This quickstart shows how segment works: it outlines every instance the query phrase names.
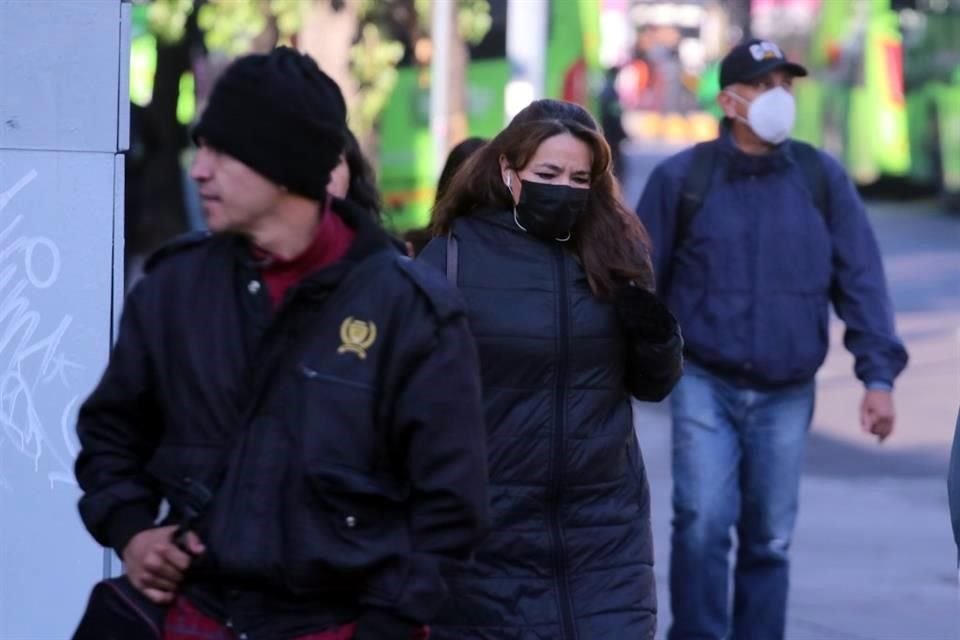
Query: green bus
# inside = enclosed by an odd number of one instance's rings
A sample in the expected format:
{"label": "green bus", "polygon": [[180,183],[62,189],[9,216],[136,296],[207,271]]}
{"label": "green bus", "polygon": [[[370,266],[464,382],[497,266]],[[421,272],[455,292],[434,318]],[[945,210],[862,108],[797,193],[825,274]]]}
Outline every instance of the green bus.
{"label": "green bus", "polygon": [[[960,47],[960,0],[824,0],[808,3],[815,11],[812,30],[786,48],[809,66],[811,77],[795,84],[798,109],[796,136],[824,148],[842,161],[858,185],[894,184],[901,195],[935,193],[955,200],[960,191]],[[754,0],[754,10],[766,4],[763,0]],[[762,35],[776,39],[776,33]]]}
{"label": "green bus", "polygon": [[861,185],[872,184],[883,178],[905,178],[909,176],[911,158],[903,78],[903,49],[897,14],[891,9],[889,0],[851,0],[847,2],[822,2],[818,22],[810,40],[807,60],[812,77],[796,84],[798,115],[796,136],[828,151],[844,163],[855,182]]}
{"label": "green bus", "polygon": [[931,188],[955,201],[960,193],[960,0],[917,0],[909,2],[894,2],[899,12],[904,41],[904,69],[911,158],[910,178],[916,184]]}
{"label": "green bus", "polygon": [[[960,0],[753,0],[751,11],[755,35],[777,41],[789,56],[808,66],[812,76],[794,84],[797,107],[796,137],[825,149],[841,161],[859,186],[894,185],[900,195],[940,194],[951,203],[960,201],[960,46]],[[698,96],[704,107],[713,104],[718,91],[715,61],[703,76]]]}
{"label": "green bus", "polygon": [[[378,124],[379,158],[378,174],[384,202],[385,222],[393,232],[427,226],[435,192],[435,183],[440,167],[435,166],[429,115],[430,91],[429,70],[414,62],[411,50],[400,64],[396,85]],[[595,0],[549,0],[543,4],[547,20],[544,87],[545,97],[561,98],[590,106],[590,98],[599,79],[599,3]],[[512,78],[511,63],[507,56],[508,4],[525,0],[490,0],[491,27],[482,41],[469,47],[469,63],[466,70],[467,116],[467,136],[494,137],[506,124],[506,89]]]}

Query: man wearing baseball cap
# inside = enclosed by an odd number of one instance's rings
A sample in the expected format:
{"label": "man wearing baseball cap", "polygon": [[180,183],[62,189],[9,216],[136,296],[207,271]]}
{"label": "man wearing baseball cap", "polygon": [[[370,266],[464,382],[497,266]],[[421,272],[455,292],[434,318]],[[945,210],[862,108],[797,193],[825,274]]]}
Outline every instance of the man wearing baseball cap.
{"label": "man wearing baseball cap", "polygon": [[[651,236],[660,291],[684,328],[686,372],[672,394],[674,510],[670,573],[672,619],[669,640],[778,640],[784,637],[789,579],[788,551],[796,519],[803,449],[813,414],[816,373],[827,353],[831,304],[846,326],[845,345],[855,357],[855,374],[865,388],[859,414],[862,430],[882,441],[894,431],[893,383],[907,363],[907,354],[897,335],[879,250],[861,200],[842,167],[830,155],[790,138],[795,116],[793,81],[808,74],[773,42],[754,39],[735,46],[721,62],[719,103],[724,115],[719,137],[664,160],[652,173],[637,208]],[[732,598],[729,591],[731,530],[736,529],[737,539]]]}
{"label": "man wearing baseball cap", "polygon": [[240,57],[221,76],[194,133],[199,148],[192,168],[212,235],[183,239],[155,255],[126,301],[116,343],[101,382],[80,409],[77,427],[81,448],[76,465],[82,519],[94,538],[124,559],[124,578],[97,585],[75,639],[174,640],[410,640],[423,637],[447,590],[440,569],[468,557],[486,529],[487,467],[477,354],[460,297],[441,274],[403,257],[365,209],[327,195],[328,179],[344,149],[347,111],[339,88],[309,57],[284,47],[267,54]]}

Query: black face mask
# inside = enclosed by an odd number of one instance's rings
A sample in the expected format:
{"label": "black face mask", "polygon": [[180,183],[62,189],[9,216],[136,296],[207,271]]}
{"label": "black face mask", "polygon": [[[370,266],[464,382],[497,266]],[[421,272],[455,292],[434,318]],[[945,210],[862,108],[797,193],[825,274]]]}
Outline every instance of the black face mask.
{"label": "black face mask", "polygon": [[564,242],[570,239],[571,231],[578,218],[585,210],[589,200],[590,190],[586,188],[580,188],[521,180],[522,189],[519,200],[515,208],[515,221],[520,228],[544,240],[555,240]]}

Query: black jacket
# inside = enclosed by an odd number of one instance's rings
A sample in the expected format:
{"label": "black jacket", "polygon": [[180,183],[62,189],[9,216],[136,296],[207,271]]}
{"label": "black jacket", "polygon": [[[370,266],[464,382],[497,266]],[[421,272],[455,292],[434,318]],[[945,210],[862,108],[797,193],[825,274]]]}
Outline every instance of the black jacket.
{"label": "black jacket", "polygon": [[[510,212],[490,212],[456,220],[454,230],[459,252],[458,284],[466,300],[469,323],[477,342],[482,369],[491,484],[492,532],[478,550],[474,566],[450,573],[451,596],[432,628],[436,639],[615,640],[652,638],[656,610],[648,485],[633,428],[630,394],[653,400],[664,398],[680,375],[682,344],[671,316],[666,340],[656,344],[626,334],[614,305],[597,299],[590,291],[582,266],[562,244],[541,242],[517,228]],[[447,243],[441,237],[427,246],[420,258],[444,270]]]}
{"label": "black jacket", "polygon": [[167,522],[179,522],[191,506],[191,487],[213,488],[213,498],[194,527],[209,550],[187,577],[183,589],[201,608],[230,622],[251,639],[289,637],[353,619],[370,610],[421,623],[430,620],[446,593],[440,570],[445,560],[466,558],[482,535],[487,517],[486,460],[476,353],[459,297],[440,275],[397,254],[388,237],[365,216],[338,202],[340,213],[359,233],[345,259],[310,276],[292,290],[275,314],[245,242],[228,235],[181,243],[156,260],[126,302],[118,338],[103,379],[79,412],[78,432],[82,448],[75,468],[83,494],[79,507],[86,526],[100,543],[120,552],[135,533],[154,526],[162,499],[173,507]]}

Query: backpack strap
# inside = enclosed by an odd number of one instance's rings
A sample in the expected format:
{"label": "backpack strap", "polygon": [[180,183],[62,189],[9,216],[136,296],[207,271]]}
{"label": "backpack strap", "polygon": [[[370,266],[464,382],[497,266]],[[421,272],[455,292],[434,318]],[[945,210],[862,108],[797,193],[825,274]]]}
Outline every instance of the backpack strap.
{"label": "backpack strap", "polygon": [[828,228],[831,228],[831,213],[829,191],[829,185],[823,160],[819,151],[816,147],[801,141],[792,140],[791,144],[795,159],[803,174],[804,179],[814,204],[823,216]]}
{"label": "backpack strap", "polygon": [[[702,206],[710,187],[717,155],[717,140],[697,144],[693,149],[693,158],[683,181],[678,205],[674,247],[679,247],[689,231],[692,221]],[[791,141],[795,160],[802,172],[815,207],[820,211],[829,227],[831,222],[831,214],[829,184],[823,160],[819,150],[810,144],[796,140]]]}
{"label": "backpack strap", "polygon": [[680,197],[676,212],[677,216],[674,238],[674,248],[679,247],[687,235],[694,218],[701,208],[711,184],[718,150],[718,140],[712,140],[696,144],[693,148],[693,158],[681,186]]}
{"label": "backpack strap", "polygon": [[455,286],[458,284],[458,270],[459,266],[458,243],[454,235],[452,230],[449,230],[446,236],[446,249],[445,272],[448,280]]}

